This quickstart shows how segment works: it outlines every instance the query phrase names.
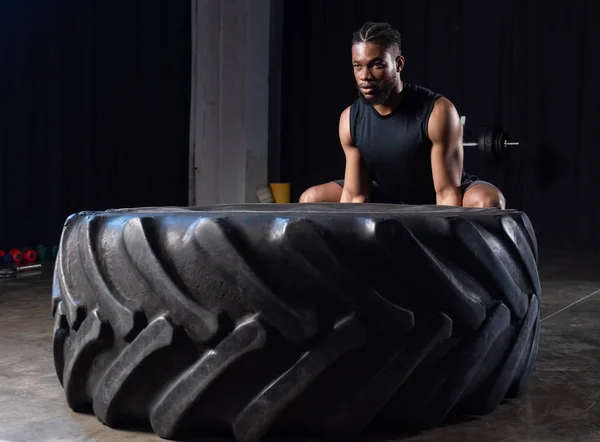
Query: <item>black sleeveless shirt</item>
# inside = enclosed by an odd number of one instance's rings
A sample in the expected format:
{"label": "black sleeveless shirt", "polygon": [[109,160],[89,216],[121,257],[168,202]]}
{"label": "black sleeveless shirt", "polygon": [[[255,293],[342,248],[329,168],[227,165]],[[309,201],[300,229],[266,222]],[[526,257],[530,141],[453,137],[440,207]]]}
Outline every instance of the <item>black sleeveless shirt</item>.
{"label": "black sleeveless shirt", "polygon": [[404,83],[402,102],[391,114],[383,116],[377,112],[371,104],[361,97],[354,102],[350,110],[350,130],[353,142],[358,149],[370,173],[372,179],[391,202],[410,204],[436,204],[436,197],[432,174],[430,156],[432,144],[428,137],[428,124],[430,115],[436,102],[442,95],[416,85]]}

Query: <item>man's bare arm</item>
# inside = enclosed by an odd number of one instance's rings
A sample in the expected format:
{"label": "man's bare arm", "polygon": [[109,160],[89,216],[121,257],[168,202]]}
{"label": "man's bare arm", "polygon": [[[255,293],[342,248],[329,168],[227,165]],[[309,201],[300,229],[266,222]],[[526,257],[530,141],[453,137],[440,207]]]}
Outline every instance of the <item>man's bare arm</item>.
{"label": "man's bare arm", "polygon": [[433,144],[431,151],[431,163],[433,178],[436,194],[436,201],[437,205],[462,206],[462,193],[460,188],[463,165],[462,126],[459,115],[452,103],[445,98],[440,98],[436,103],[429,120],[428,127],[429,136]]}
{"label": "man's bare arm", "polygon": [[339,124],[339,136],[346,160],[344,184],[340,202],[345,203],[361,203],[366,202],[370,198],[371,182],[368,173],[360,155],[358,148],[353,145],[350,129],[349,118],[350,108],[348,107],[341,113]]}

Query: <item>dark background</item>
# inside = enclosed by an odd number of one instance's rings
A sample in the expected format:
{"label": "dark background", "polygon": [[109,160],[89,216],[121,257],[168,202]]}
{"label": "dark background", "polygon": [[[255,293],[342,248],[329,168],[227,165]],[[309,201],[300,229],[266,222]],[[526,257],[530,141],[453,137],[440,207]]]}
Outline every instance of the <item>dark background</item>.
{"label": "dark background", "polygon": [[[554,8],[547,2],[507,0],[502,2],[399,0],[284,0],[280,179],[291,182],[295,199],[309,186],[343,176],[343,157],[337,136],[338,114],[356,98],[350,59],[351,34],[366,21],[387,21],[401,30],[406,64],[403,79],[445,94],[467,118],[467,131],[477,132],[485,122],[499,122],[520,145],[503,165],[488,164],[476,149],[466,150],[465,168],[498,185],[505,193],[509,207],[526,211],[536,228],[542,253],[561,250],[596,251],[600,248],[597,165],[600,157],[596,134],[600,114],[597,57],[600,52],[600,31],[591,25],[600,9],[592,0],[564,1]],[[77,211],[151,205],[186,205],[190,93],[190,1],[0,0],[0,183],[0,249],[57,243],[66,216]]]}
{"label": "dark background", "polygon": [[597,59],[600,53],[600,29],[592,23],[600,14],[600,2],[578,0],[557,2],[556,8],[541,0],[509,0],[498,2],[455,0],[436,1],[344,0],[285,0],[281,142],[282,180],[292,182],[295,199],[308,186],[343,177],[344,160],[337,134],[339,115],[356,97],[350,54],[351,35],[366,21],[386,21],[399,29],[403,37],[403,52],[407,62],[402,79],[430,88],[446,95],[467,118],[466,129],[477,132],[485,122],[500,122],[512,138],[521,142],[504,164],[497,166],[489,164],[476,149],[465,150],[465,169],[495,183],[504,191],[509,207],[523,210],[530,216],[539,237],[541,251],[552,253],[558,250],[595,251],[600,247],[600,222],[598,165],[600,158],[598,135],[600,116]]}
{"label": "dark background", "polygon": [[0,233],[0,249],[20,248],[40,244],[57,245],[66,216],[78,211],[149,205],[187,205],[188,178],[191,24],[189,1],[45,0],[0,0]]}

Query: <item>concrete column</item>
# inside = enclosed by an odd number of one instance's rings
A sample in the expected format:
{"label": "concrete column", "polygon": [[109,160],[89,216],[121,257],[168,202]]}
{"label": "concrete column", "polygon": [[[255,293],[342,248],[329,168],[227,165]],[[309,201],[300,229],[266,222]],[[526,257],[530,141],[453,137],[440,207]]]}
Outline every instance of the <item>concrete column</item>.
{"label": "concrete column", "polygon": [[190,205],[230,204],[256,202],[255,187],[267,183],[268,177],[269,113],[269,66],[270,0],[193,0],[192,13],[193,63],[190,138],[190,158],[192,166],[190,172]]}

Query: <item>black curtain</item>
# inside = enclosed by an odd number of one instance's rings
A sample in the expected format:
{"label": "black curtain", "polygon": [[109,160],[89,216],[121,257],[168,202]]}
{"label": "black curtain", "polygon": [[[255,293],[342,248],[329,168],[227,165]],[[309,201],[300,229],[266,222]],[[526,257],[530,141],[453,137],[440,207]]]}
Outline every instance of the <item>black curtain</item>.
{"label": "black curtain", "polygon": [[403,38],[403,52],[407,60],[403,80],[430,88],[447,96],[467,119],[465,140],[474,139],[484,123],[499,122],[512,138],[521,143],[503,164],[492,164],[473,148],[465,149],[465,168],[500,187],[505,193],[509,207],[525,211],[531,219],[540,239],[540,252],[569,251],[598,251],[600,247],[600,181],[596,178],[600,156],[597,129],[600,118],[600,93],[598,83],[598,55],[600,51],[600,29],[593,21],[600,15],[600,3],[589,0],[563,1],[553,4],[539,0],[491,2],[472,0],[394,0],[286,0],[284,15],[282,106],[282,180],[291,182],[295,200],[306,187],[344,176],[344,160],[337,134],[339,115],[356,97],[350,58],[350,36],[366,21],[386,21],[400,30]]}
{"label": "black curtain", "polygon": [[187,205],[187,179],[189,126],[191,23],[189,1],[149,0],[138,1],[94,0],[0,0],[0,249],[58,243],[63,224],[69,214],[81,211],[126,207],[166,205]]}

